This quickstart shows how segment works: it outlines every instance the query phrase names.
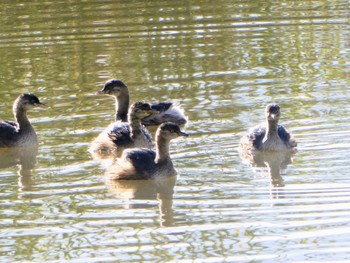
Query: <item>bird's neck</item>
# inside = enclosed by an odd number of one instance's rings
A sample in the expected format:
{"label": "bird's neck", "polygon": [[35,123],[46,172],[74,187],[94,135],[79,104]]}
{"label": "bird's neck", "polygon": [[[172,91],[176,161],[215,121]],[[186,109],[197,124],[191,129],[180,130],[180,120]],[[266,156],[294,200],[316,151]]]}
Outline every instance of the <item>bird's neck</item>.
{"label": "bird's neck", "polygon": [[156,163],[160,163],[168,160],[169,158],[169,147],[170,141],[158,135],[157,137],[156,146],[156,156],[155,161]]}
{"label": "bird's neck", "polygon": [[19,126],[20,131],[28,130],[33,129],[31,124],[27,116],[27,111],[23,108],[17,105],[15,105],[13,109],[15,119]]}
{"label": "bird's neck", "polygon": [[130,135],[133,140],[135,140],[141,133],[142,135],[142,128],[141,119],[133,116],[130,114],[129,113],[128,120],[128,121],[130,125]]}
{"label": "bird's neck", "polygon": [[268,120],[267,123],[267,130],[266,134],[269,136],[273,135],[277,135],[278,137],[278,120]]}
{"label": "bird's neck", "polygon": [[116,121],[119,121],[126,122],[128,117],[129,99],[129,94],[127,93],[128,94],[123,94],[117,97],[116,98]]}

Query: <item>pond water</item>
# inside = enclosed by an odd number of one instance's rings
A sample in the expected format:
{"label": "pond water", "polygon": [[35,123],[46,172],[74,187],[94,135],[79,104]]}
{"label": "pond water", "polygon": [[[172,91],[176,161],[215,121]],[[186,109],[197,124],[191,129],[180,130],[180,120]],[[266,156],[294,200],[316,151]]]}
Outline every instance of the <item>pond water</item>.
{"label": "pond water", "polygon": [[[245,0],[199,1],[49,1],[34,1],[27,2],[3,0],[1,5],[0,52],[0,97],[1,119],[12,120],[12,102],[23,92],[34,92],[49,108],[45,110],[33,110],[28,114],[40,138],[39,151],[1,151],[0,180],[0,262],[167,262],[225,262],[337,261],[350,259],[350,136],[350,106],[349,102],[350,70],[350,6],[347,0],[325,1],[249,1]],[[114,119],[114,100],[108,97],[95,94],[109,78],[119,78],[129,86],[132,100],[159,101],[172,100],[180,102],[190,120],[186,128],[190,136],[171,142],[171,155],[179,176],[175,179],[140,182],[106,182],[104,174],[109,164],[93,158],[87,151],[92,140]],[[299,152],[290,158],[279,155],[253,164],[241,159],[238,150],[239,140],[249,128],[264,120],[264,107],[271,102],[279,103],[282,110],[281,122],[293,133],[299,144]]]}

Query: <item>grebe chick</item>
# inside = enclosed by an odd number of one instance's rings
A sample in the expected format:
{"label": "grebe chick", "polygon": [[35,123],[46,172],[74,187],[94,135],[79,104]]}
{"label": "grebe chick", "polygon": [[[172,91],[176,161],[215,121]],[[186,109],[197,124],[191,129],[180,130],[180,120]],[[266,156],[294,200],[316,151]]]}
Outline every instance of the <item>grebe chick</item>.
{"label": "grebe chick", "polygon": [[38,144],[37,135],[27,116],[27,111],[35,107],[47,107],[43,104],[42,104],[36,96],[32,94],[21,94],[15,101],[13,105],[13,112],[16,122],[6,121],[0,122],[0,147],[11,147],[34,146]]}
{"label": "grebe chick", "polygon": [[240,142],[240,146],[242,150],[273,151],[281,151],[296,150],[297,143],[293,137],[283,126],[278,124],[280,116],[280,109],[279,105],[275,104],[271,104],[265,107],[265,111],[266,123],[262,125],[258,125],[251,130],[249,134],[243,137]]}
{"label": "grebe chick", "polygon": [[117,159],[116,164],[112,166],[108,173],[108,178],[112,180],[134,180],[153,179],[159,177],[165,177],[174,176],[177,174],[169,154],[169,148],[170,140],[180,136],[188,136],[188,134],[181,131],[178,125],[174,123],[165,123],[160,125],[156,133],[156,151],[145,149],[129,149],[124,151],[121,157]]}
{"label": "grebe chick", "polygon": [[[146,117],[142,119],[142,124],[146,126],[159,125],[165,122],[172,122],[181,125],[185,124],[187,122],[187,118],[185,117],[183,109],[176,103],[168,102],[159,102],[150,104],[152,109],[153,109],[159,112]],[[106,82],[103,88],[97,94],[104,94],[109,95],[115,97],[116,101],[116,120],[127,121],[127,116],[129,104],[129,91],[126,85],[120,80],[113,79]]]}
{"label": "grebe chick", "polygon": [[151,136],[148,131],[141,123],[141,119],[155,112],[148,103],[142,102],[135,102],[131,107],[130,111],[128,115],[128,122],[123,122],[119,121],[112,123],[102,132],[99,135],[93,142],[90,149],[91,152],[100,152],[108,154],[115,154],[119,156],[125,148],[139,147],[152,148],[152,140]]}

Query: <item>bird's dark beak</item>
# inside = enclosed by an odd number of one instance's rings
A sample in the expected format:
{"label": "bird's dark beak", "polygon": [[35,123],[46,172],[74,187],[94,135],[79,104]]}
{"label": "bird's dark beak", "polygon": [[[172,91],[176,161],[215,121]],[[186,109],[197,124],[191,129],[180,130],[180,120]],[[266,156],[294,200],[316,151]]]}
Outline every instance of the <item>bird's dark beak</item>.
{"label": "bird's dark beak", "polygon": [[95,93],[98,95],[104,94],[104,89],[102,89],[98,91]]}
{"label": "bird's dark beak", "polygon": [[42,108],[48,108],[48,106],[47,105],[40,102],[35,105],[36,106]]}
{"label": "bird's dark beak", "polygon": [[184,132],[181,131],[177,134],[180,136],[188,137],[190,135]]}

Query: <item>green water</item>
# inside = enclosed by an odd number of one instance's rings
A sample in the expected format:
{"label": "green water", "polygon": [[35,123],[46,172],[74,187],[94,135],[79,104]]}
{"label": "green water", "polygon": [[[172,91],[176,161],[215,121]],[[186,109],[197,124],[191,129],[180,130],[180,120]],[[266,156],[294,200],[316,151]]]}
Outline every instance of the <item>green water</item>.
{"label": "green water", "polygon": [[[349,150],[350,111],[348,90],[350,82],[349,7],[348,1],[226,1],[97,1],[33,1],[29,2],[4,0],[0,8],[0,119],[12,120],[12,102],[23,92],[34,92],[49,108],[45,110],[33,110],[28,114],[41,140],[38,152],[0,152],[0,261],[7,262],[222,262],[259,262],[349,260],[350,207]],[[171,156],[179,174],[178,179],[146,182],[106,182],[104,174],[110,164],[93,159],[87,150],[91,141],[114,119],[114,102],[112,98],[95,94],[109,78],[119,78],[128,85],[132,100],[158,101],[175,100],[181,104],[190,120],[186,128],[191,137],[178,139],[171,144]],[[299,151],[287,165],[281,165],[273,175],[267,161],[263,167],[242,161],[237,150],[240,138],[251,127],[263,121],[265,104],[277,102],[282,108],[281,122],[294,134],[299,143]]]}

